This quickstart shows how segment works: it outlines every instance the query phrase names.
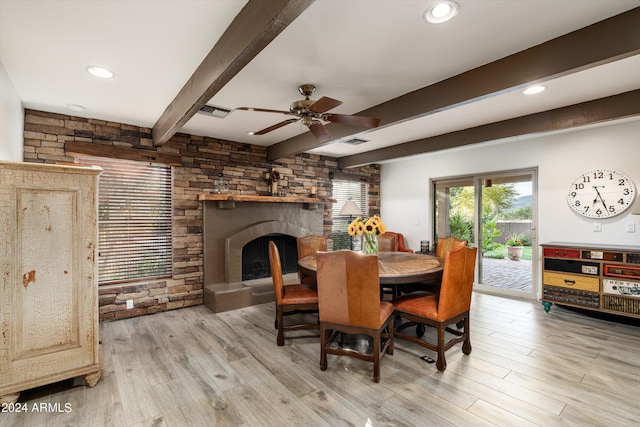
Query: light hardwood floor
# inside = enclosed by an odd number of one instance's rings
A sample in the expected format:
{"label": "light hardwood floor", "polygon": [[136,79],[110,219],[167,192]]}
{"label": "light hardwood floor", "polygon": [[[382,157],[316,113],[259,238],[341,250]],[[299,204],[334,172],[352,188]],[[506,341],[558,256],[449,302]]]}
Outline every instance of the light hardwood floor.
{"label": "light hardwood floor", "polygon": [[[460,343],[447,352],[448,369],[442,373],[419,357],[434,354],[409,342],[397,341],[395,354],[382,359],[380,384],[372,382],[372,364],[350,358],[329,356],[328,371],[319,370],[319,338],[316,330],[289,333],[284,347],[276,347],[273,303],[217,314],[201,306],[101,324],[101,335],[105,359],[104,376],[94,389],[85,387],[81,378],[23,392],[19,402],[27,405],[27,413],[0,413],[1,426],[454,426],[631,426],[640,424],[640,410],[636,400],[640,389],[640,327],[596,318],[555,305],[547,315],[537,302],[516,300],[483,294],[473,295],[471,336],[473,351],[469,356],[463,355]],[[32,411],[42,403],[49,404],[46,412]]]}

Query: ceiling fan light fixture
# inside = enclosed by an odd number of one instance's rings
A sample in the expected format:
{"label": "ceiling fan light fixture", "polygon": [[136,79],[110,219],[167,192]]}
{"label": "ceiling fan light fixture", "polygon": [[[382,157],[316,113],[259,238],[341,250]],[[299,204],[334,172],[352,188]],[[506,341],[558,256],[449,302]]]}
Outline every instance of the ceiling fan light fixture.
{"label": "ceiling fan light fixture", "polygon": [[543,92],[546,88],[545,86],[539,85],[534,85],[536,86],[531,86],[523,90],[523,94],[528,95],[532,95],[537,94]]}
{"label": "ceiling fan light fixture", "polygon": [[439,1],[431,5],[424,13],[424,19],[428,22],[434,24],[438,24],[446,22],[452,19],[458,14],[459,8],[458,4],[456,2],[448,0]]}
{"label": "ceiling fan light fixture", "polygon": [[87,72],[96,77],[107,79],[113,78],[115,75],[113,72],[103,67],[97,66],[90,66],[86,67]]}

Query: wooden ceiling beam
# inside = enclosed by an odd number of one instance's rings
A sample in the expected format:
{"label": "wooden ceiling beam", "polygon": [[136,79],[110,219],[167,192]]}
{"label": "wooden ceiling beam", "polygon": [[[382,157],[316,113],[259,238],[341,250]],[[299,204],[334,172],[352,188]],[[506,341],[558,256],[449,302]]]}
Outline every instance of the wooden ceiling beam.
{"label": "wooden ceiling beam", "polygon": [[174,99],[168,106],[152,128],[152,137],[155,145],[163,145],[226,84],[292,22],[312,4],[314,0],[249,0],[220,38]]}
{"label": "wooden ceiling beam", "polygon": [[[480,99],[498,95],[505,92],[518,89],[535,82],[539,83],[634,55],[640,53],[640,32],[637,27],[640,20],[640,7],[551,40],[536,46],[393,99],[358,113],[360,115],[381,118],[380,127],[389,126],[449,109]],[[295,155],[332,142],[320,143],[308,132],[268,147],[267,160],[271,161]],[[328,124],[327,128],[335,140],[363,131],[338,127],[334,124]]]}
{"label": "wooden ceiling beam", "polygon": [[389,160],[474,144],[530,134],[558,131],[580,126],[591,125],[608,121],[640,116],[640,89],[608,97],[551,110],[444,134],[358,154],[338,158],[338,167],[342,169]]}

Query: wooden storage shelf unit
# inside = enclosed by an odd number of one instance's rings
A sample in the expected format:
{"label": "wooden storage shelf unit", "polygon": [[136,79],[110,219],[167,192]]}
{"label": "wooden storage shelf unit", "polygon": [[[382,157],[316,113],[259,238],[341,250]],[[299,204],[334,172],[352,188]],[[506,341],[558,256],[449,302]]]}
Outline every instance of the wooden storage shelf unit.
{"label": "wooden storage shelf unit", "polygon": [[640,318],[640,246],[589,245],[558,242],[551,242],[543,245],[543,284],[542,303],[547,313],[553,303],[631,317]]}

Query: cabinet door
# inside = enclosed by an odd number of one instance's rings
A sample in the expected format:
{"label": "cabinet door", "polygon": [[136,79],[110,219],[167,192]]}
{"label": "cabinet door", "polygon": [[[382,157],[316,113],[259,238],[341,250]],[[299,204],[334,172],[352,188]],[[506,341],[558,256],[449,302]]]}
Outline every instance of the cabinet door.
{"label": "cabinet door", "polygon": [[2,327],[0,357],[0,390],[12,388],[23,389],[94,371],[99,362],[97,347],[97,292],[95,280],[95,177],[60,173],[45,173],[29,171],[4,171],[0,178],[6,185],[0,194],[0,255],[3,285],[0,289],[1,310],[0,319]]}

